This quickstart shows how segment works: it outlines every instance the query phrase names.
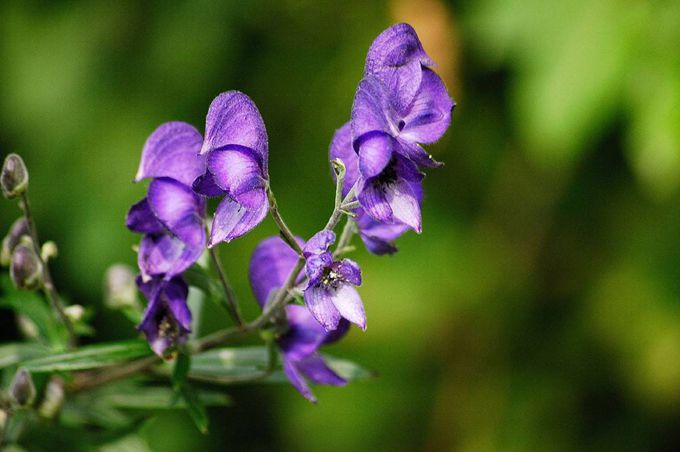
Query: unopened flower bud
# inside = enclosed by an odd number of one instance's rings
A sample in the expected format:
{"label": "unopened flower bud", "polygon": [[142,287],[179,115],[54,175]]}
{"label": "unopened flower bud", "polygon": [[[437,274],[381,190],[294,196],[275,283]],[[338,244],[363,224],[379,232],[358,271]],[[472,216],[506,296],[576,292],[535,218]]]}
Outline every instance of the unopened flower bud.
{"label": "unopened flower bud", "polygon": [[84,316],[85,312],[84,308],[80,305],[72,305],[64,308],[64,312],[71,322],[76,323],[82,320]]}
{"label": "unopened flower bud", "polygon": [[24,217],[19,217],[12,225],[9,231],[2,241],[2,247],[0,251],[0,264],[7,267],[11,261],[11,256],[14,249],[19,243],[23,236],[30,236],[30,231],[27,223]]}
{"label": "unopened flower bud", "polygon": [[104,299],[107,306],[112,309],[120,309],[134,307],[138,307],[138,301],[137,288],[135,280],[135,274],[131,268],[124,264],[114,264],[107,269],[104,280]]}
{"label": "unopened flower bud", "polygon": [[56,243],[52,241],[47,241],[42,245],[41,250],[41,256],[43,261],[47,262],[48,260],[56,258],[58,255],[58,249]]}
{"label": "unopened flower bud", "polygon": [[4,196],[9,199],[15,198],[25,192],[28,187],[28,172],[22,159],[18,154],[11,153],[5,158],[0,176],[0,184]]}
{"label": "unopened flower bud", "polygon": [[22,314],[18,314],[16,318],[17,320],[17,325],[19,330],[24,337],[28,339],[37,339],[40,333],[38,328],[36,324],[28,317]]}
{"label": "unopened flower bud", "polygon": [[12,381],[9,391],[10,396],[12,399],[18,406],[23,407],[30,406],[34,401],[36,394],[36,390],[30,374],[25,368],[21,368],[15,375]]}
{"label": "unopened flower bud", "polygon": [[33,290],[39,288],[42,283],[43,270],[41,262],[34,250],[32,245],[27,244],[24,240],[14,250],[12,254],[10,269],[10,276],[15,286],[20,289]]}
{"label": "unopened flower bud", "polygon": [[64,401],[64,379],[58,376],[53,376],[48,382],[45,391],[43,400],[39,407],[38,412],[40,416],[50,419],[55,417],[55,416],[60,410]]}

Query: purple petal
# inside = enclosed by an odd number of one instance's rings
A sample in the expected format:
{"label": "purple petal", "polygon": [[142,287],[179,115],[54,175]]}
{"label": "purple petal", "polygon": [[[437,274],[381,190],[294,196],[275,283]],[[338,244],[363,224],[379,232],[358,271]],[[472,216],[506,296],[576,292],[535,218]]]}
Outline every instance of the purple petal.
{"label": "purple petal", "polygon": [[210,197],[215,197],[220,196],[224,194],[224,190],[219,187],[215,182],[213,176],[210,172],[206,172],[193,181],[192,187],[193,191],[198,194],[203,196]]}
{"label": "purple petal", "polygon": [[288,379],[291,383],[297,390],[301,394],[307,399],[312,402],[316,404],[316,399],[304,378],[301,374],[296,367],[296,363],[290,361],[284,358],[283,361],[283,369]]}
{"label": "purple petal", "polygon": [[346,335],[350,327],[350,323],[344,318],[340,320],[336,329],[331,331],[327,331],[324,341],[322,345],[327,344],[331,344],[338,341]]}
{"label": "purple petal", "polygon": [[325,253],[331,245],[335,242],[336,236],[334,232],[326,230],[322,230],[311,237],[304,247],[303,252],[304,256],[307,257],[314,255],[319,255]]}
{"label": "purple petal", "polygon": [[316,384],[320,384],[336,386],[343,386],[347,384],[347,381],[338,375],[331,369],[327,365],[322,358],[318,354],[314,354],[297,363],[297,368],[312,382]]}
{"label": "purple petal", "polygon": [[286,312],[289,328],[287,332],[278,339],[278,344],[286,358],[298,361],[316,352],[321,345],[325,340],[328,334],[325,330],[314,318],[310,312],[305,306],[293,305],[286,306]]}
{"label": "purple petal", "polygon": [[361,271],[359,265],[355,262],[349,259],[343,259],[335,264],[335,270],[342,279],[352,284],[357,286],[361,285],[362,281]]}
{"label": "purple petal", "polygon": [[420,206],[416,195],[407,181],[403,179],[399,179],[392,184],[388,185],[385,194],[386,201],[390,206],[392,213],[394,219],[407,225],[418,233],[422,233]]}
{"label": "purple petal", "polygon": [[[254,152],[247,148],[237,148],[239,149],[220,150],[216,150],[210,153],[207,158],[208,168],[212,175],[216,184],[221,188],[226,191],[236,200],[242,204],[247,204],[240,196],[255,189],[263,188],[265,181],[262,171],[257,161],[257,157]],[[248,207],[256,207],[252,205]]]}
{"label": "purple petal", "polygon": [[403,118],[404,126],[400,133],[400,137],[410,142],[425,143],[432,143],[438,140],[443,135],[450,125],[452,108],[456,105],[450,97],[443,82],[439,76],[430,69],[424,68],[421,84],[407,115]]}
{"label": "purple petal", "polygon": [[258,157],[266,174],[266,169],[268,153],[268,141],[264,122],[257,108],[251,99],[243,93],[236,91],[230,91],[221,94],[214,99],[209,108],[206,120],[206,129],[205,138],[200,153],[203,154],[216,149],[231,145],[238,145],[252,149]]}
{"label": "purple petal", "polygon": [[367,248],[371,253],[379,255],[396,253],[397,249],[393,242],[395,240],[408,230],[408,226],[402,223],[388,224],[378,222],[360,210],[357,215],[356,221],[359,229],[360,236]]}
{"label": "purple petal", "polygon": [[306,289],[304,292],[304,299],[307,306],[314,317],[327,331],[336,329],[341,318],[341,314],[336,308],[333,303],[331,291],[322,286],[315,286]]}
{"label": "purple petal", "polygon": [[[343,196],[346,196],[350,189],[356,182],[359,176],[359,164],[358,157],[352,146],[352,139],[350,121],[336,131],[330,144],[329,153],[330,160],[341,159],[345,167],[346,171],[343,183]],[[335,172],[332,171],[333,177],[335,181]]]}
{"label": "purple petal", "polygon": [[333,304],[342,317],[359,326],[362,330],[366,330],[366,318],[362,301],[356,289],[351,284],[339,284],[336,289],[330,289],[330,297]]}
{"label": "purple petal", "polygon": [[185,330],[190,331],[192,315],[187,304],[188,290],[188,286],[184,280],[180,277],[176,277],[166,283],[162,291],[159,295],[163,297],[163,299],[172,315],[179,325]]}
{"label": "purple petal", "polygon": [[390,117],[396,117],[396,113],[390,105],[391,97],[380,80],[370,76],[361,80],[357,89],[353,103],[351,115],[351,134],[355,142],[354,147],[357,151],[356,141],[360,139],[367,134],[383,133],[395,136],[398,131],[392,124]]}
{"label": "purple petal", "polygon": [[408,142],[400,138],[398,144],[395,148],[398,154],[410,160],[414,163],[420,166],[430,167],[433,168],[440,167],[444,164],[437,161],[417,143]]}
{"label": "purple petal", "polygon": [[154,214],[166,228],[185,242],[198,245],[202,237],[204,237],[202,219],[204,208],[204,201],[188,187],[172,179],[162,178],[152,180],[148,190],[148,199],[149,205]]}
{"label": "purple petal", "polygon": [[305,271],[308,278],[307,288],[319,284],[327,267],[332,264],[332,255],[328,252],[323,252],[322,254],[316,255],[310,255],[306,260],[305,267]]}
{"label": "purple petal", "polygon": [[258,189],[251,191],[249,201],[251,207],[240,204],[226,195],[216,209],[215,217],[212,224],[211,234],[208,246],[211,247],[223,241],[228,242],[245,234],[262,222],[268,211],[268,203],[264,190]]}
{"label": "purple petal", "polygon": [[409,24],[401,23],[392,26],[380,34],[374,41],[368,51],[365,68],[365,74],[370,74],[380,79],[396,97],[396,103],[401,111],[405,110],[411,103],[417,92],[421,82],[423,65],[432,65],[431,61],[423,49],[415,30]]}
{"label": "purple petal", "polygon": [[[256,299],[261,307],[264,307],[270,297],[273,290],[282,287],[291,270],[293,269],[298,258],[297,254],[278,236],[274,236],[263,240],[254,250],[250,260],[249,269],[249,279],[251,287]],[[303,244],[302,240],[298,238],[298,243]]]}
{"label": "purple petal", "polygon": [[135,180],[136,181],[149,177],[155,178],[162,177],[167,177],[175,179],[186,185],[190,186],[195,178],[205,171],[205,165],[204,158],[198,156],[203,140],[199,132],[191,125],[181,122],[168,122],[157,128],[148,138],[143,148],[141,162]]}
{"label": "purple petal", "polygon": [[358,199],[362,207],[367,214],[377,221],[383,223],[393,223],[393,219],[391,207],[387,201],[385,194],[385,190],[380,182],[377,178],[373,178],[365,181],[364,186],[358,195]]}
{"label": "purple petal", "polygon": [[126,220],[126,225],[131,231],[141,233],[158,233],[163,231],[163,225],[158,220],[150,208],[147,197],[132,206],[128,212]]}
{"label": "purple petal", "polygon": [[[176,274],[182,271],[183,256],[185,245],[181,240],[168,234],[152,235],[145,235],[140,244],[138,255],[138,265],[143,275],[148,276],[171,274]],[[190,262],[185,268],[191,265]]]}
{"label": "purple petal", "polygon": [[374,134],[366,136],[366,138],[358,141],[359,157],[359,166],[361,175],[365,178],[374,177],[381,173],[387,166],[392,158],[395,142],[394,138],[385,134]]}

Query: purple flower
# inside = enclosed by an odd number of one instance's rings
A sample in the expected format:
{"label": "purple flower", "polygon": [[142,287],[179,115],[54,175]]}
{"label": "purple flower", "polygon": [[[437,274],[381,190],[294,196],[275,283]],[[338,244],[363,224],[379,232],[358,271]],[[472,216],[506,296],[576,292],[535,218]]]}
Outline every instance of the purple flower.
{"label": "purple flower", "polygon": [[309,280],[304,291],[304,299],[307,306],[314,317],[327,331],[336,330],[342,317],[366,330],[366,319],[363,305],[360,297],[354,286],[361,285],[361,271],[357,263],[348,259],[335,261],[328,249],[335,241],[335,234],[331,231],[323,230],[312,237],[303,248],[303,253],[306,260],[305,271]]}
{"label": "purple flower", "polygon": [[205,202],[188,187],[174,179],[162,177],[152,181],[149,186],[147,197],[132,206],[127,215],[127,227],[132,231],[144,234],[138,251],[138,264],[144,279],[156,276],[168,279],[183,272],[199,258],[205,247],[206,236],[203,221]]}
{"label": "purple flower", "polygon": [[[400,222],[389,224],[378,222],[368,215],[360,207],[354,210],[357,225],[360,237],[369,251],[378,255],[395,253],[397,249],[393,242],[409,229],[407,224]],[[359,159],[352,146],[350,123],[348,122],[335,132],[329,150],[330,160],[340,159],[344,163],[346,170],[343,185],[343,196],[346,196],[349,191],[359,179]],[[416,195],[419,205],[422,199],[422,188],[420,183],[412,183],[411,188]]]}
{"label": "purple flower", "polygon": [[185,341],[191,329],[191,313],[187,305],[188,286],[181,277],[175,277],[171,279],[153,278],[145,282],[142,277],[138,277],[136,283],[149,302],[138,330],[144,333],[153,351],[162,358],[168,356],[168,351],[174,349]]}
{"label": "purple flower", "polygon": [[256,106],[248,96],[237,91],[230,91],[221,94],[211,102],[207,117],[205,137],[200,148],[200,154],[206,156],[207,170],[193,182],[193,188],[196,192],[205,196],[224,196],[216,210],[208,246],[211,247],[222,241],[228,242],[249,232],[263,220],[268,210],[268,202],[266,193],[268,149],[267,133],[261,116]]}
{"label": "purple flower", "polygon": [[[343,319],[335,331],[327,332],[314,318],[306,307],[297,305],[290,305],[285,308],[289,329],[276,340],[281,352],[284,372],[291,383],[302,395],[312,402],[316,400],[308,385],[308,381],[317,384],[336,385],[345,385],[346,381],[329,368],[318,351],[321,346],[338,340],[345,335],[349,327],[349,323]],[[250,261],[249,276],[251,287],[260,306],[264,308],[275,291],[281,287],[298,259],[297,255],[280,237],[270,237],[261,242],[254,251]]]}
{"label": "purple flower", "polygon": [[413,190],[413,185],[419,186],[422,179],[417,166],[436,167],[440,165],[419,145],[436,142],[450,125],[451,112],[455,104],[449,96],[442,81],[427,65],[432,64],[423,49],[414,30],[406,24],[398,24],[383,32],[374,42],[369,50],[364,78],[359,84],[352,109],[351,132],[353,147],[359,157],[360,186],[358,199],[367,214],[380,223],[393,224],[402,222],[417,232],[421,231],[420,209],[417,190]]}

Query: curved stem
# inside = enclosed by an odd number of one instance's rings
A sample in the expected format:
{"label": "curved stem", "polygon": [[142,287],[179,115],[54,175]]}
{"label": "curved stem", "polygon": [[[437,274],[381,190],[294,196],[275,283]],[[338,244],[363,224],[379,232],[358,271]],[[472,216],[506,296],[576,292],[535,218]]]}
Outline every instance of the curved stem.
{"label": "curved stem", "polygon": [[278,208],[277,200],[268,182],[267,181],[266,189],[269,205],[269,212],[279,228],[282,238],[298,255],[302,256],[302,250],[294,235],[283,219]]}
{"label": "curved stem", "polygon": [[208,249],[224,291],[227,302],[227,307],[230,315],[239,327],[243,326],[244,323],[240,313],[239,307],[236,298],[235,293],[228,280],[227,277],[215,248],[208,248]]}
{"label": "curved stem", "polygon": [[53,281],[47,262],[43,260],[39,246],[39,242],[36,225],[33,218],[26,190],[21,196],[21,205],[31,236],[35,253],[41,263],[43,271],[43,283],[42,288],[52,307],[56,314],[67,330],[68,338],[67,346],[72,349],[76,344],[76,334],[72,323],[66,314],[58,293]]}

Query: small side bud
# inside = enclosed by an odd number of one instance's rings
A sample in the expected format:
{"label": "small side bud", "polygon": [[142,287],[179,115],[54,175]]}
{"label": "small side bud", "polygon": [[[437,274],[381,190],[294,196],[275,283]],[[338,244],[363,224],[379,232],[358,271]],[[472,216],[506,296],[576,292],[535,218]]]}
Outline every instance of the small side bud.
{"label": "small side bud", "polygon": [[28,339],[37,339],[40,333],[38,328],[36,324],[31,319],[24,315],[18,314],[16,318],[17,320],[17,325],[19,330],[24,337]]}
{"label": "small side bud", "polygon": [[57,258],[58,254],[58,249],[56,243],[52,241],[47,241],[42,245],[41,250],[41,256],[43,261],[46,262],[51,259]]}
{"label": "small side bud", "polygon": [[107,269],[104,279],[104,299],[106,306],[112,309],[137,308],[139,304],[135,279],[135,274],[129,266],[122,264],[114,264]]}
{"label": "small side bud", "polygon": [[64,313],[69,319],[72,323],[76,323],[80,322],[83,318],[85,314],[85,309],[80,305],[71,305],[64,308]]}
{"label": "small side bud", "polygon": [[24,193],[28,187],[28,172],[22,159],[18,154],[11,153],[5,158],[0,176],[0,184],[4,196],[8,199],[12,199],[17,197]]}
{"label": "small side bud", "polygon": [[10,396],[14,403],[21,407],[26,407],[31,405],[35,399],[36,391],[31,375],[25,368],[21,368],[15,375],[12,381],[9,391]]}
{"label": "small side bud", "polygon": [[60,411],[64,401],[64,379],[58,376],[53,376],[48,382],[44,394],[43,400],[38,409],[39,415],[44,418],[50,419],[54,418],[59,411]]}
{"label": "small side bud", "polygon": [[2,247],[0,251],[0,264],[4,266],[9,266],[11,259],[11,255],[15,248],[20,242],[23,236],[30,236],[30,231],[27,223],[24,217],[19,217],[12,225],[9,231],[2,241]]}
{"label": "small side bud", "polygon": [[42,264],[39,258],[35,252],[32,245],[30,245],[23,240],[14,250],[12,254],[10,269],[10,276],[15,286],[20,289],[29,290],[35,290],[41,286],[43,273]]}

